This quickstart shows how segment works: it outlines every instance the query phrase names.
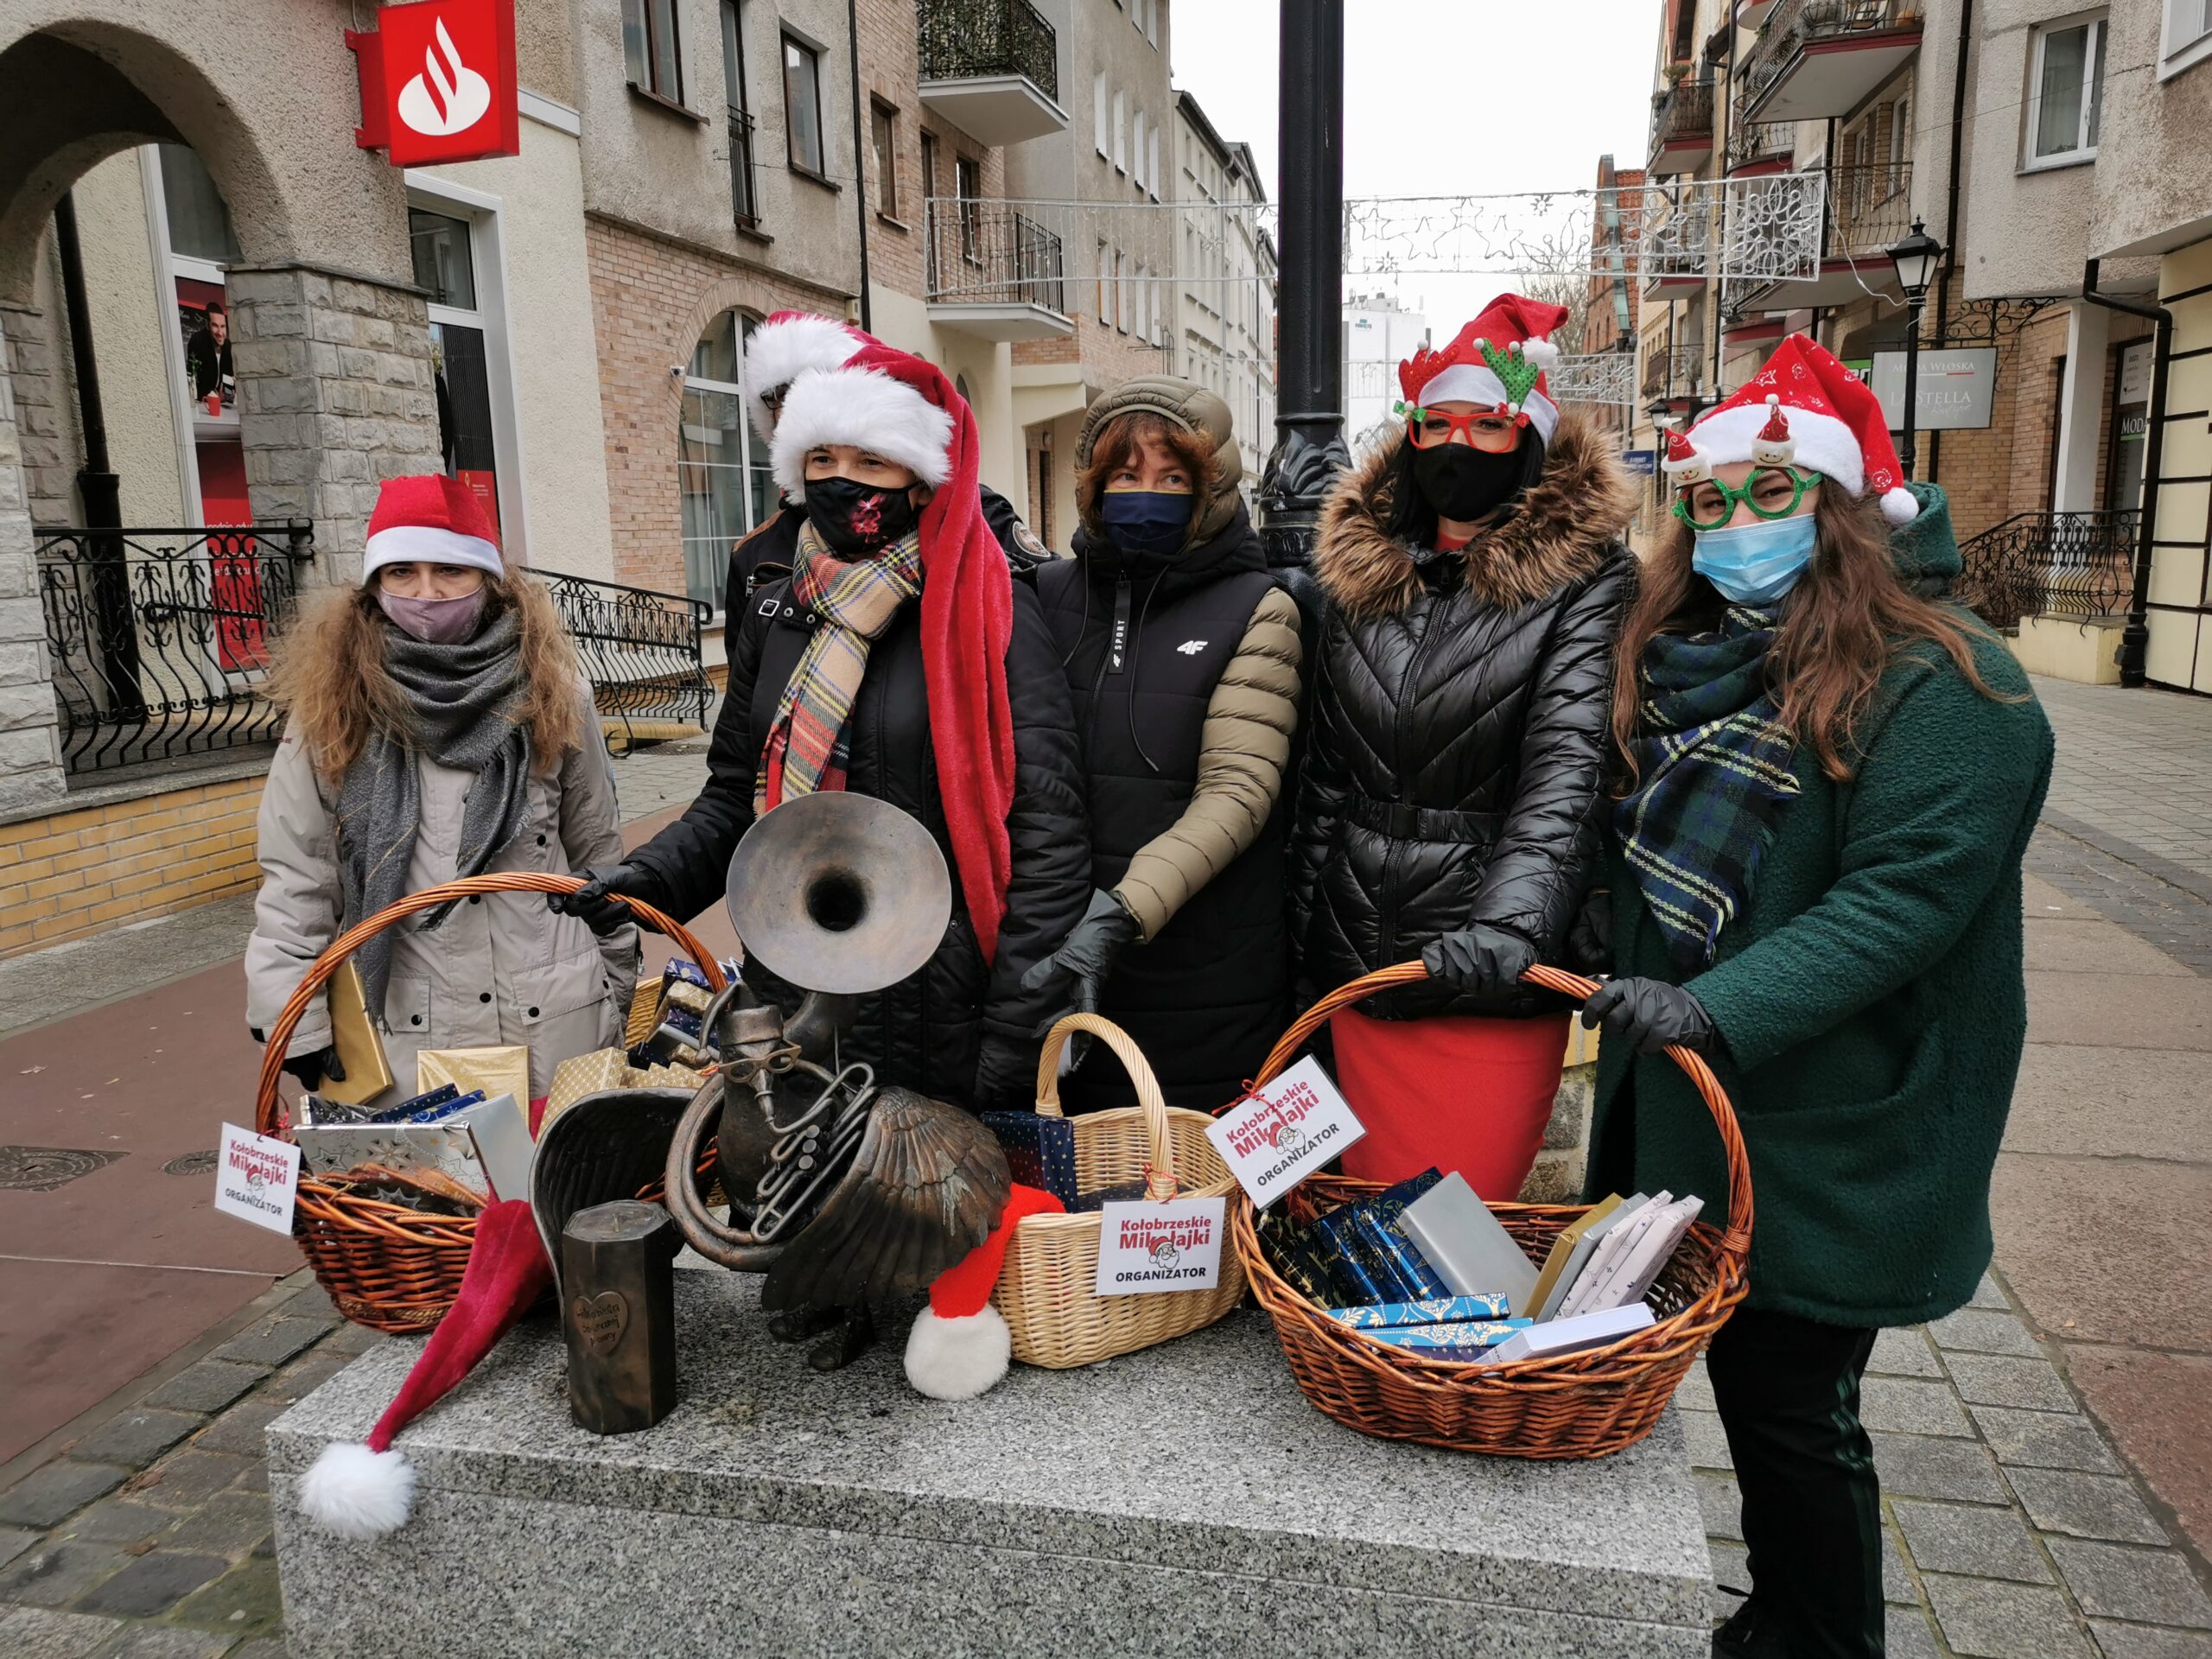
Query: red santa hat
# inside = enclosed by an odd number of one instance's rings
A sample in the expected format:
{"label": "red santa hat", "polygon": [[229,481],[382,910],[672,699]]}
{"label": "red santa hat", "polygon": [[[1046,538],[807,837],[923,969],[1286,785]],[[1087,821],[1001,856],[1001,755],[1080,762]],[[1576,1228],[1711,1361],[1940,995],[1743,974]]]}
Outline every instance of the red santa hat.
{"label": "red santa hat", "polygon": [[1569,316],[1567,308],[1508,292],[1495,298],[1440,352],[1425,347],[1399,365],[1399,378],[1402,397],[1400,410],[1447,402],[1466,402],[1512,413],[1524,424],[1533,423],[1548,443],[1556,427],[1560,411],[1550,398],[1544,371],[1558,363],[1560,353],[1548,337]]}
{"label": "red santa hat", "polygon": [[[1820,474],[1856,499],[1872,492],[1891,525],[1910,524],[1919,510],[1916,499],[1904,486],[1885,418],[1873,391],[1836,358],[1802,333],[1786,336],[1759,372],[1727,399],[1694,423],[1688,436],[1688,447],[1707,477],[1713,468],[1736,463],[1790,464]],[[1698,481],[1672,464],[1672,445],[1667,471],[1678,483]]]}
{"label": "red santa hat", "polygon": [[392,478],[383,482],[367,527],[363,576],[365,582],[385,564],[425,562],[474,568],[498,577],[505,572],[496,535],[475,493],[459,480],[439,474]]}
{"label": "red santa hat", "polygon": [[838,368],[803,372],[786,396],[770,452],[776,481],[794,496],[804,494],[805,456],[823,444],[851,444],[906,467],[935,491],[919,521],[922,651],[937,772],[958,875],[984,962],[993,961],[1012,868],[1007,818],[1014,796],[1014,745],[1004,660],[1012,631],[1012,582],[1002,548],[983,518],[980,498],[980,445],[974,413],[942,371],[925,359],[873,341]]}
{"label": "red santa hat", "polygon": [[872,336],[840,320],[796,309],[777,311],[753,329],[746,343],[741,378],[745,406],[755,433],[765,442],[772,440],[777,423],[763,402],[764,395],[789,387],[806,370],[836,368],[865,346],[877,343]]}
{"label": "red santa hat", "polygon": [[1011,1332],[991,1300],[1010,1244],[1021,1220],[1031,1215],[1064,1212],[1065,1205],[1054,1193],[1018,1184],[1013,1185],[998,1225],[957,1265],[943,1273],[931,1286],[929,1305],[917,1317],[905,1351],[904,1364],[910,1383],[920,1393],[938,1400],[960,1401],[978,1397],[1003,1377],[1011,1358]]}
{"label": "red santa hat", "polygon": [[327,1445],[298,1484],[298,1502],[306,1518],[332,1533],[361,1541],[382,1536],[405,1524],[416,1484],[413,1468],[391,1444],[401,1430],[456,1386],[552,1282],[551,1267],[529,1202],[512,1199],[493,1203],[480,1213],[457,1300],[433,1332],[396,1396],[363,1443]]}

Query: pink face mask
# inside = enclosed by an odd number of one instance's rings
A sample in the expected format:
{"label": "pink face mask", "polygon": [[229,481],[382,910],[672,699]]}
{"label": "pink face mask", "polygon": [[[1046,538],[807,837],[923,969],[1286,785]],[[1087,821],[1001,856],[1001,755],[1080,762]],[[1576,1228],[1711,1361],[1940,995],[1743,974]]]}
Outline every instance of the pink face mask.
{"label": "pink face mask", "polygon": [[448,645],[461,643],[471,638],[478,627],[486,593],[481,588],[474,593],[449,600],[431,600],[402,597],[379,592],[376,599],[386,615],[406,632],[424,642]]}

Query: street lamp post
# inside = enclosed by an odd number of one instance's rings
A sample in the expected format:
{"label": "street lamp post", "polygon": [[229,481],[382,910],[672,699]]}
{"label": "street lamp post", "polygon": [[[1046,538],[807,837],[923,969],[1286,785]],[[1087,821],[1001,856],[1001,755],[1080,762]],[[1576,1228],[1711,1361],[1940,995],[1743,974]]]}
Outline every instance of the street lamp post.
{"label": "street lamp post", "polygon": [[1887,250],[1909,309],[1900,465],[1904,478],[1911,479],[1916,471],[1916,384],[1919,341],[1926,296],[1944,250],[1942,245],[1926,233],[1922,219],[1916,216],[1908,236]]}
{"label": "street lamp post", "polygon": [[1279,268],[1277,438],[1260,486],[1260,506],[1267,560],[1272,569],[1303,570],[1309,562],[1321,501],[1333,479],[1350,461],[1342,435],[1340,340],[1343,246],[1343,161],[1344,0],[1280,0],[1279,137],[1281,243]]}

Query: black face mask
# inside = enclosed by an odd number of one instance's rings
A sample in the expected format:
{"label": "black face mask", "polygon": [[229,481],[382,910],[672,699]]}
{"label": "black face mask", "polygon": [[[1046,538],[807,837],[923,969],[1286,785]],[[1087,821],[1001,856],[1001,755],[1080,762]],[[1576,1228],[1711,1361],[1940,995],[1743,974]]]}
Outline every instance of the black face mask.
{"label": "black face mask", "polygon": [[1430,448],[1415,450],[1412,472],[1421,493],[1440,518],[1463,523],[1476,521],[1512,496],[1521,483],[1524,462],[1519,447],[1500,453],[1486,452],[1465,444],[1449,442]]}
{"label": "black face mask", "polygon": [[918,513],[907,488],[890,489],[864,484],[842,476],[806,480],[804,494],[808,518],[833,553],[846,560],[868,556],[905,537],[916,527]]}

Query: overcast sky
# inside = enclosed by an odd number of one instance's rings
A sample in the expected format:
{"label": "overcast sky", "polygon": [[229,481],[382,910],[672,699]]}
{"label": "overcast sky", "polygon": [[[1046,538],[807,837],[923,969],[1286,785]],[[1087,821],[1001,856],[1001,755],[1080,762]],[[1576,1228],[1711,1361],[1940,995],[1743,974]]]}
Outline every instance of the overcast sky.
{"label": "overcast sky", "polygon": [[[1651,78],[1661,20],[1661,0],[1542,0],[1542,3],[1503,3],[1494,0],[1346,0],[1345,193],[1351,197],[1512,193],[1592,187],[1599,155],[1611,151],[1623,168],[1641,166],[1648,138]],[[1224,139],[1251,143],[1273,198],[1277,186],[1277,0],[1181,0],[1172,10],[1171,48],[1173,84],[1194,95]],[[1435,325],[1456,325],[1446,311],[1474,306],[1507,283],[1500,278],[1405,277],[1402,302],[1425,303]]]}

